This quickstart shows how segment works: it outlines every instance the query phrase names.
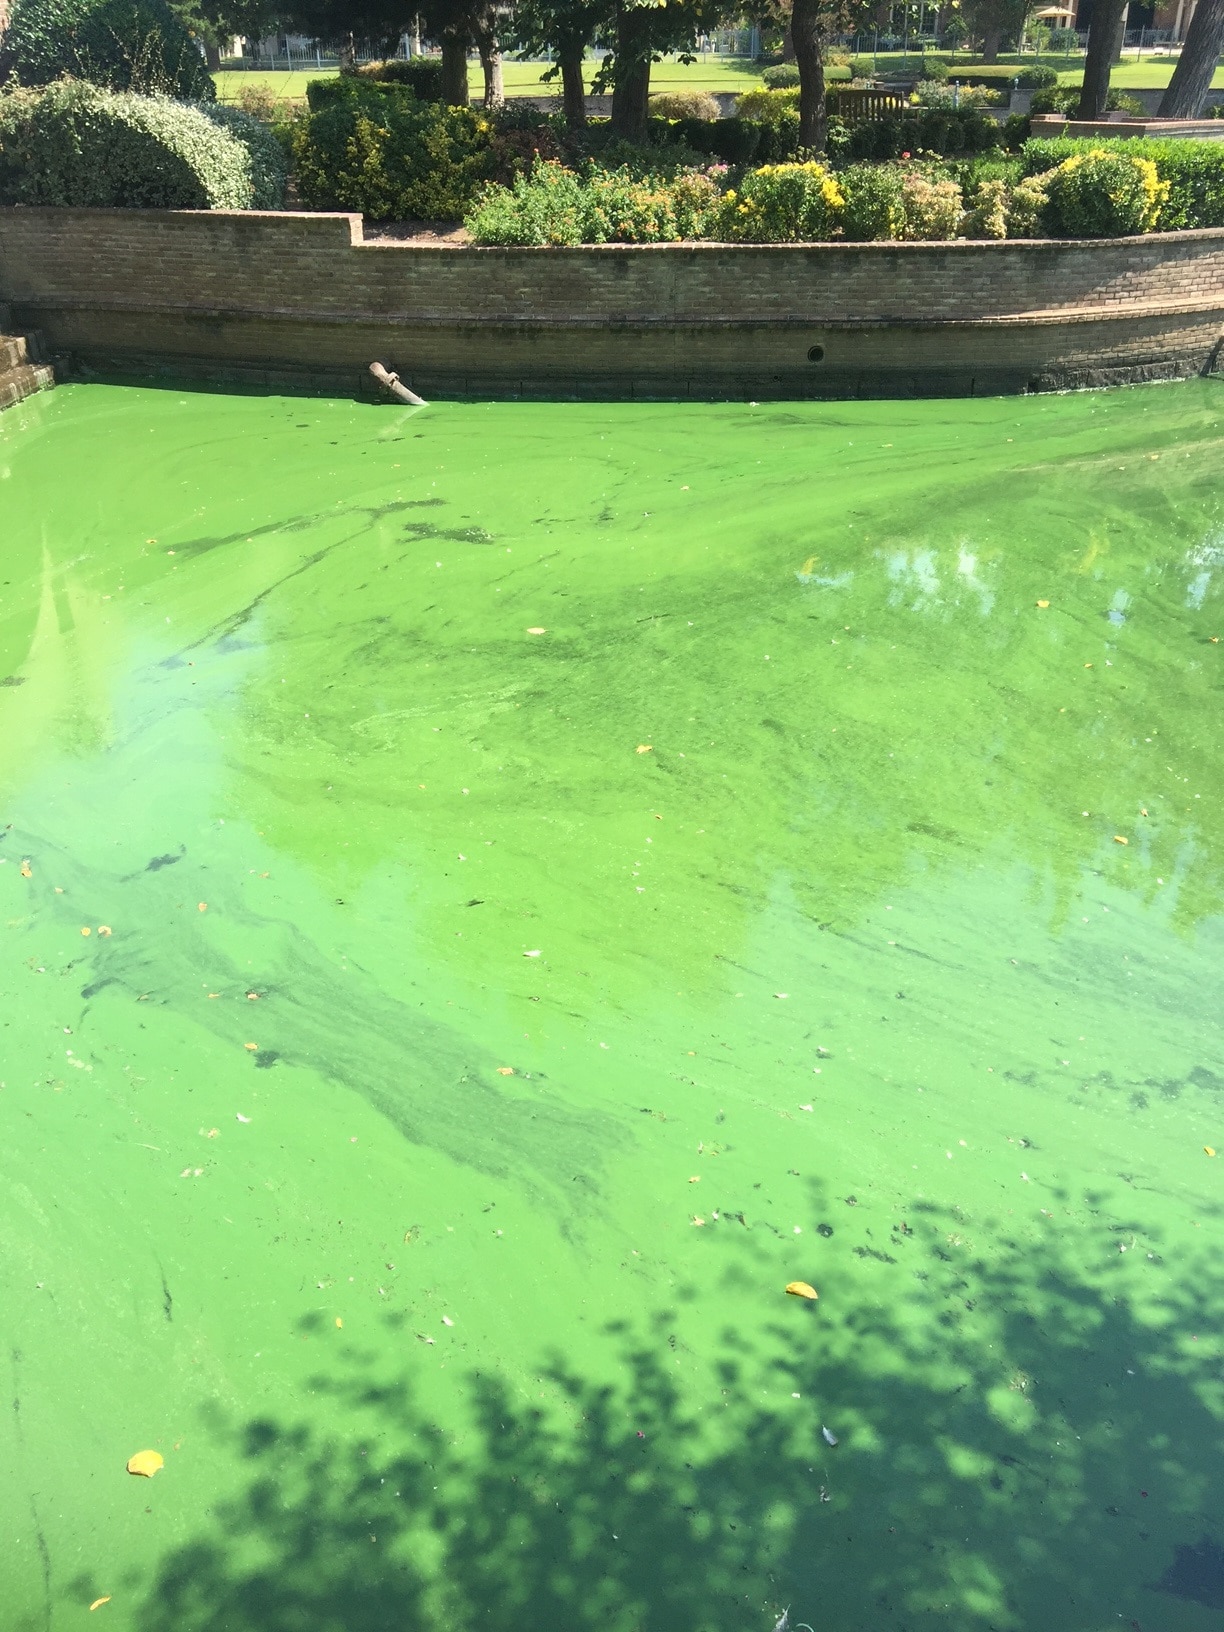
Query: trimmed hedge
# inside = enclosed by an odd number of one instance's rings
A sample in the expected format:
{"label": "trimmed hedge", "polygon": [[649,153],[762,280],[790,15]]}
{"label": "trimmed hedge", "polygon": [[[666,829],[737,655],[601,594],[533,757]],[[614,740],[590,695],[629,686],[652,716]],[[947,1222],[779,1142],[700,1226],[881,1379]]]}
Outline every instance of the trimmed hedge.
{"label": "trimmed hedge", "polygon": [[1177,230],[1224,226],[1224,143],[1146,138],[1110,139],[1032,138],[1020,150],[1026,175],[1039,175],[1052,170],[1070,157],[1103,149],[1114,154],[1152,161],[1159,181],[1168,185],[1168,195],[1161,209],[1157,230]]}
{"label": "trimmed hedge", "polygon": [[262,147],[259,161],[239,130],[246,116],[216,118],[217,111],[130,93],[113,93],[91,85],[64,81],[40,90],[19,90],[0,97],[0,202],[39,205],[205,209],[248,209],[260,198],[272,199],[275,186],[270,157]]}
{"label": "trimmed hedge", "polygon": [[357,77],[379,83],[391,83],[406,86],[421,101],[444,102],[443,71],[440,59],[418,58],[408,59],[391,59],[364,65],[357,70]]}
{"label": "trimmed hedge", "polygon": [[839,140],[844,142],[844,156],[857,160],[892,160],[908,153],[956,154],[986,151],[999,146],[1001,141],[1000,127],[977,109],[915,108],[909,112],[851,126]]}
{"label": "trimmed hedge", "polygon": [[40,86],[68,77],[118,91],[125,90],[198,102],[215,101],[215,87],[199,48],[164,0],[17,0],[4,38],[0,74],[6,69],[24,86]]}

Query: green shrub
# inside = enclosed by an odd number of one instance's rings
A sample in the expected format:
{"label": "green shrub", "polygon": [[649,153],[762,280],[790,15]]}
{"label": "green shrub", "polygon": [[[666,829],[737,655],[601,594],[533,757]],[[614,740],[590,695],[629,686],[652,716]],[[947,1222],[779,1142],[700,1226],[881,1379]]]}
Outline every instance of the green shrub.
{"label": "green shrub", "polygon": [[799,114],[796,106],[789,109],[784,109],[771,120],[760,124],[756,159],[762,163],[779,163],[788,161],[797,155],[799,148]]}
{"label": "green shrub", "polygon": [[115,90],[126,90],[199,102],[215,100],[215,87],[198,46],[164,0],[17,0],[4,39],[3,60],[19,84],[38,87],[68,77]]}
{"label": "green shrub", "polygon": [[1019,71],[1014,78],[1017,87],[1038,90],[1057,86],[1059,82],[1058,71],[1052,68],[1040,65],[1036,65]]}
{"label": "green shrub", "polygon": [[962,153],[983,151],[996,148],[1000,141],[999,127],[977,109],[914,109],[850,127],[849,156],[856,160],[892,160],[906,153]]}
{"label": "green shrub", "polygon": [[1007,210],[1009,191],[1005,180],[995,179],[979,183],[970,200],[963,224],[964,237],[971,239],[1003,239],[1007,237]]}
{"label": "green shrub", "polygon": [[249,208],[260,210],[276,210],[284,207],[288,170],[286,153],[270,127],[241,109],[215,102],[197,105],[199,112],[241,144],[247,153],[251,190]]}
{"label": "green shrub", "polygon": [[784,63],[766,69],[762,76],[764,87],[769,90],[789,89],[799,86],[800,82],[799,68],[795,64]]}
{"label": "green shrub", "polygon": [[901,237],[907,240],[949,240],[959,236],[965,212],[961,188],[954,179],[929,174],[915,166],[907,166],[902,178],[901,188],[903,215]]}
{"label": "green shrub", "polygon": [[390,81],[377,80],[360,75],[344,74],[308,81],[306,88],[307,105],[312,114],[337,105],[356,105],[378,108],[389,102],[395,104],[414,103],[417,99],[411,87]]}
{"label": "green shrub", "polygon": [[1078,238],[1118,237],[1149,232],[1155,228],[1170,189],[1160,178],[1152,160],[1097,148],[1072,155],[1044,178],[1047,194],[1044,222],[1052,236]]}
{"label": "green shrub", "polygon": [[357,77],[380,83],[391,83],[407,86],[419,100],[440,102],[444,100],[442,63],[440,59],[418,57],[410,59],[390,59],[363,65],[357,71]]}
{"label": "green shrub", "polygon": [[773,124],[786,125],[792,117],[797,121],[800,95],[798,88],[774,90],[755,90],[747,92],[740,96],[736,105],[736,112],[740,118],[753,120],[766,125]]}
{"label": "green shrub", "polygon": [[493,174],[492,122],[474,110],[418,101],[403,87],[383,87],[398,94],[348,97],[311,114],[294,133],[293,151],[299,194],[308,207],[358,210],[374,219],[454,220],[467,213],[482,183]]}
{"label": "green shrub", "polygon": [[915,88],[915,97],[920,105],[938,108],[973,108],[999,105],[1003,99],[1003,92],[984,86],[953,86],[932,81],[922,81]]}
{"label": "green shrub", "polygon": [[901,175],[895,166],[861,164],[849,167],[840,173],[838,178],[844,197],[842,224],[845,239],[852,241],[892,240],[900,236],[904,218]]}
{"label": "green shrub", "polygon": [[705,92],[680,90],[651,96],[649,103],[649,113],[653,116],[670,120],[692,119],[705,120],[718,120],[721,113],[719,104],[711,94]]}
{"label": "green shrub", "polygon": [[950,76],[950,69],[947,63],[939,59],[933,58],[926,58],[923,62],[921,73],[922,81],[933,84],[946,84]]}
{"label": "green shrub", "polygon": [[736,116],[724,119],[710,120],[682,119],[676,123],[675,132],[677,139],[687,147],[697,152],[722,159],[729,164],[749,164],[758,154],[761,141],[762,127],[759,123]]}
{"label": "green shrub", "polygon": [[760,242],[816,241],[830,238],[840,222],[845,201],[836,177],[820,163],[810,162],[764,166],[746,174],[739,188],[724,195],[721,220],[723,236],[729,241]]}
{"label": "green shrub", "polygon": [[1046,176],[1027,176],[1018,181],[1010,190],[1007,203],[1007,235],[1012,238],[1037,238],[1043,234],[1047,203]]}
{"label": "green shrub", "polygon": [[485,187],[465,221],[474,240],[484,244],[567,245],[610,242],[668,242],[708,236],[718,216],[719,193],[708,177],[690,172],[672,177],[638,177],[626,169],[606,170],[592,169],[582,178],[554,161],[541,161],[529,176],[519,176],[509,187],[494,185]]}
{"label": "green shrub", "polygon": [[1224,142],[1133,138],[1117,140],[1062,138],[1035,138],[1025,143],[1021,154],[1027,174],[1048,172],[1074,154],[1104,148],[1111,152],[1150,159],[1155,165],[1159,179],[1169,185],[1169,193],[1160,215],[1159,230],[1178,230],[1224,226]]}
{"label": "green shrub", "polygon": [[255,160],[255,137],[241,125],[244,117],[214,119],[214,111],[130,93],[111,93],[93,85],[64,81],[40,90],[20,90],[0,97],[0,197],[4,202],[45,205],[205,209],[247,209],[259,198],[269,199],[275,185],[270,154],[261,144]]}

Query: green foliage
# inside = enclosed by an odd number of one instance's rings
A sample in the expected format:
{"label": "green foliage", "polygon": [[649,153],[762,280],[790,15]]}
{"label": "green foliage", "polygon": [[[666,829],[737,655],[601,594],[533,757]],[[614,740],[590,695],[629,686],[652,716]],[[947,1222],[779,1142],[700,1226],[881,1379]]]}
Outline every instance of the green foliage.
{"label": "green foliage", "polygon": [[750,119],[762,124],[785,126],[793,117],[797,122],[800,91],[795,88],[774,90],[766,89],[748,91],[740,96],[736,105],[737,115],[743,119]]}
{"label": "green foliage", "polygon": [[4,58],[13,76],[22,85],[38,87],[68,76],[113,90],[126,90],[199,102],[215,100],[215,88],[200,50],[164,0],[17,0],[4,39]]}
{"label": "green foliage", "polygon": [[722,231],[727,241],[754,242],[818,241],[832,237],[841,220],[845,200],[837,179],[824,165],[814,162],[763,166],[746,174],[738,190],[729,191],[723,200]]}
{"label": "green foliage", "polygon": [[198,111],[242,145],[247,154],[251,189],[249,208],[261,210],[276,210],[284,207],[288,170],[287,157],[281,143],[268,125],[241,109],[216,102],[197,105]]}
{"label": "green foliage", "polygon": [[996,148],[1000,141],[999,127],[977,109],[914,109],[906,113],[852,126],[849,133],[849,156],[854,159],[893,160],[905,153],[970,153]]}
{"label": "green foliage", "polygon": [[1070,156],[1044,177],[1047,199],[1043,220],[1052,236],[1078,238],[1116,237],[1149,232],[1155,228],[1170,188],[1159,179],[1155,164],[1149,159],[1096,148]]}
{"label": "green foliage", "polygon": [[411,59],[391,59],[364,65],[357,70],[357,78],[379,83],[388,83],[406,86],[419,100],[439,102],[444,100],[442,65],[440,59],[415,57]]}
{"label": "green foliage", "polygon": [[998,89],[985,86],[954,86],[947,83],[927,80],[916,84],[914,95],[918,103],[924,106],[936,108],[977,108],[1000,105],[1004,94]]}
{"label": "green foliage", "polygon": [[200,108],[130,93],[111,93],[93,85],[64,81],[40,90],[19,90],[0,97],[0,200],[11,203],[77,206],[208,209],[247,209],[260,197],[269,199],[274,185],[271,156],[261,144],[259,161],[252,161],[257,138]]}
{"label": "green foliage", "polygon": [[900,237],[904,218],[901,175],[897,167],[889,165],[858,164],[849,167],[838,174],[845,201],[842,222],[845,239],[853,241],[891,240]]}
{"label": "green foliage", "polygon": [[1007,209],[1009,190],[1005,181],[996,179],[981,182],[970,199],[963,226],[964,235],[971,239],[1003,239],[1007,237]]}
{"label": "green foliage", "polygon": [[[1038,91],[1031,100],[1030,109],[1031,114],[1058,113],[1074,116],[1078,107],[1081,92],[1078,86],[1057,86]],[[1106,111],[1124,111],[1140,115],[1146,111],[1141,101],[1123,91],[1111,87],[1106,97]]]}
{"label": "green foliage", "polygon": [[1025,69],[1016,74],[1015,83],[1017,87],[1029,89],[1043,89],[1057,86],[1059,82],[1058,70],[1041,65],[1036,65]]}
{"label": "green foliage", "polygon": [[961,189],[957,181],[945,175],[931,174],[914,165],[907,165],[902,176],[901,189],[903,216],[901,237],[907,240],[950,240],[959,235],[965,214]]}
{"label": "green foliage", "polygon": [[635,175],[628,169],[603,170],[592,168],[583,177],[553,161],[540,161],[529,176],[520,176],[509,186],[486,186],[465,222],[474,240],[486,244],[564,245],[612,242],[653,243],[707,237],[717,217],[720,200],[716,185],[706,176],[691,172],[672,177]]}
{"label": "green foliage", "polygon": [[1022,156],[1026,173],[1034,175],[1049,171],[1076,154],[1104,147],[1111,152],[1149,159],[1155,166],[1159,179],[1168,185],[1169,193],[1160,213],[1160,230],[1181,230],[1224,226],[1224,142],[1135,138],[1112,141],[1061,138],[1047,139],[1034,138],[1023,145]]}
{"label": "green foliage", "polygon": [[[764,127],[755,121],[734,117],[716,120],[680,120],[675,127],[676,137],[687,147],[697,152],[721,159],[729,164],[742,165],[750,163],[759,154]],[[794,129],[797,137],[797,117]]]}
{"label": "green foliage", "polygon": [[681,90],[652,95],[649,102],[649,115],[670,120],[688,119],[713,121],[720,118],[721,110],[715,98],[709,93],[691,90]]}
{"label": "green foliage", "polygon": [[788,62],[767,68],[762,75],[763,84],[766,89],[773,90],[794,88],[800,85],[800,74],[797,66]]}
{"label": "green foliage", "polygon": [[482,183],[494,174],[493,122],[473,110],[417,101],[405,87],[380,87],[398,94],[348,95],[312,113],[294,132],[293,150],[299,193],[308,207],[358,210],[375,219],[457,220],[469,210]]}
{"label": "green foliage", "polygon": [[946,84],[950,77],[950,69],[947,63],[939,59],[933,58],[925,58],[922,65],[921,79],[927,83]]}
{"label": "green foliage", "polygon": [[308,81],[306,88],[307,105],[312,113],[341,104],[372,106],[377,107],[384,101],[404,103],[417,100],[410,86],[360,75],[342,74]]}

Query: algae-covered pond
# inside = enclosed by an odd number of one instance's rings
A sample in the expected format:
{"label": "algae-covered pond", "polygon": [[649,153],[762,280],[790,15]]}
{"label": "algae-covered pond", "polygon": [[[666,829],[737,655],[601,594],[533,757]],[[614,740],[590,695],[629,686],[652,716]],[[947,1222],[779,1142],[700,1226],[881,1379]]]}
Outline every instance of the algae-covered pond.
{"label": "algae-covered pond", "polygon": [[[414,414],[347,403],[70,386],[0,417],[0,1018],[3,1624],[7,1632],[754,1632],[789,1614],[823,1632],[1200,1632],[1224,1611],[1224,1048],[1224,669],[1224,386],[1209,381],[1111,394],[951,403],[734,406],[447,404]],[[125,1471],[140,1450],[165,1459],[151,1480]]]}

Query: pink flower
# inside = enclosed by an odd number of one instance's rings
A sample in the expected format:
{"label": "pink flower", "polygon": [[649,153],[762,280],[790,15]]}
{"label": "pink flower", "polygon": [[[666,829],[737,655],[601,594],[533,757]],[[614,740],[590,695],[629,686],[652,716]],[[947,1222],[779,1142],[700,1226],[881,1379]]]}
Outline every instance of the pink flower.
{"label": "pink flower", "polygon": [[900,157],[904,160],[907,160],[911,158],[911,153],[907,151],[902,153]]}

